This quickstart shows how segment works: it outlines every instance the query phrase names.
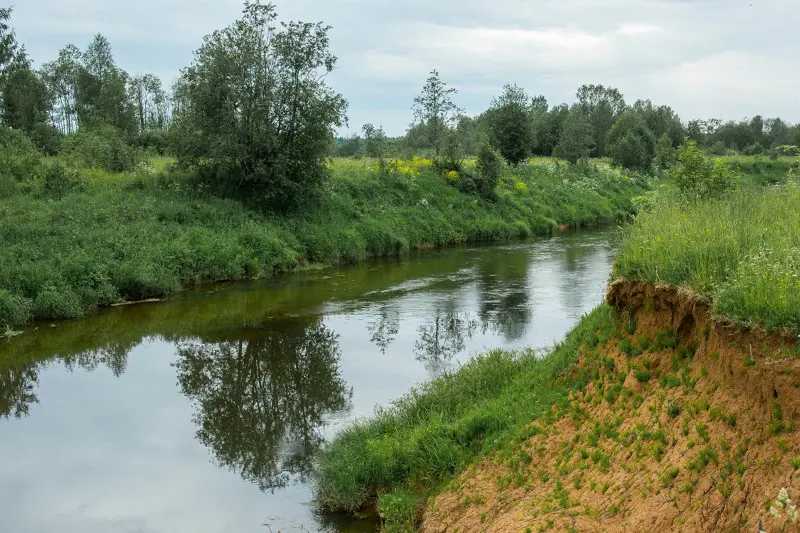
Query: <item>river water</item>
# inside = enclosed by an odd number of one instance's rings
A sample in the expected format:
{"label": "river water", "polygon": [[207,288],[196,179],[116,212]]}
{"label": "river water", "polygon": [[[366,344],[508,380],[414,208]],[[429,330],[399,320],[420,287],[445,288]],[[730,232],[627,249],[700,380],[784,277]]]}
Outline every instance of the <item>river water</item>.
{"label": "river water", "polygon": [[507,245],[442,249],[353,267],[289,275],[265,281],[204,287],[163,303],[108,309],[86,319],[37,326],[11,341],[0,341],[0,531],[7,533],[168,533],[373,531],[375,522],[316,512],[309,480],[313,451],[342,426],[403,395],[410,387],[457,367],[472,356],[491,348],[547,347],[562,338],[581,316],[601,302],[614,255],[612,230],[592,230]]}

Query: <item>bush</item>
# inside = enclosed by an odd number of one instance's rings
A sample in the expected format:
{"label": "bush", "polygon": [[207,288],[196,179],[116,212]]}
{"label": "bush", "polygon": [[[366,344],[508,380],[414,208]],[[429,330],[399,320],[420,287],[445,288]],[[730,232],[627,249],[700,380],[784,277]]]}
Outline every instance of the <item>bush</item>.
{"label": "bush", "polygon": [[488,143],[483,143],[479,148],[477,162],[477,174],[475,181],[477,192],[481,197],[488,199],[492,199],[496,197],[495,188],[501,176],[503,165],[501,156],[490,147]]}
{"label": "bush", "polygon": [[8,292],[0,289],[0,325],[7,326],[24,325],[31,319],[33,312],[33,302],[29,299]]}
{"label": "bush", "polygon": [[34,307],[36,317],[45,320],[77,317],[82,315],[84,310],[80,300],[77,294],[67,287],[50,285],[45,287],[37,294]]}
{"label": "bush", "polygon": [[742,150],[742,154],[748,156],[761,155],[765,153],[765,148],[759,143],[757,142],[747,146]]}
{"label": "bush", "polygon": [[77,171],[66,167],[59,161],[55,161],[45,170],[42,185],[42,189],[45,196],[57,199],[74,190],[81,188],[82,183],[78,176]]}
{"label": "bush", "polygon": [[670,173],[672,180],[684,196],[696,198],[717,198],[727,191],[735,187],[738,181],[738,174],[726,164],[719,160],[713,161],[706,157],[693,141],[687,141],[678,150],[676,163]]}
{"label": "bush", "polygon": [[0,197],[10,196],[15,191],[17,182],[34,181],[40,172],[41,156],[35,147],[32,141],[19,131],[0,125]]}
{"label": "bush", "polygon": [[389,533],[404,533],[414,531],[416,519],[415,500],[413,496],[404,490],[396,489],[390,492],[382,494],[378,497],[377,504],[377,511],[383,523],[382,531]]}
{"label": "bush", "polygon": [[98,168],[113,172],[121,172],[134,170],[139,158],[134,148],[126,143],[121,133],[109,124],[82,128],[73,136],[64,141],[64,151],[81,164],[89,167]]}

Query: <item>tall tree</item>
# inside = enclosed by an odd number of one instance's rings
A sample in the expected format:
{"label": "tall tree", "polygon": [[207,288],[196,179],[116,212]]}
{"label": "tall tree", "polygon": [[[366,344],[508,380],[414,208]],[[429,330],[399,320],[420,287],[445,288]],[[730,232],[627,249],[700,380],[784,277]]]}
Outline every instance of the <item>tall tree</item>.
{"label": "tall tree", "polygon": [[504,86],[502,94],[493,100],[490,109],[490,129],[493,144],[509,164],[515,165],[525,160],[528,156],[534,144],[534,137],[531,100],[524,89],[514,84],[508,84]]}
{"label": "tall tree", "polygon": [[616,164],[627,168],[645,171],[650,170],[656,151],[656,139],[653,133],[648,127],[646,120],[642,114],[633,109],[624,112],[614,124],[609,132],[607,139],[608,153]]}
{"label": "tall tree", "polygon": [[109,41],[102,34],[97,34],[82,55],[83,63],[78,75],[77,113],[81,125],[108,124],[127,134],[135,132],[136,124],[132,106],[128,97],[127,84],[128,74],[117,67],[114,61]]}
{"label": "tall tree", "polygon": [[451,96],[457,93],[457,89],[447,86],[446,82],[441,79],[438,70],[434,69],[427,80],[420,94],[414,100],[413,110],[416,123],[424,126],[429,146],[434,148],[437,158],[440,153],[446,130],[454,125],[462,111],[452,100]]}
{"label": "tall tree", "polygon": [[62,133],[71,134],[75,132],[78,124],[77,109],[77,103],[80,73],[82,66],[82,54],[76,46],[69,44],[60,50],[57,60],[43,64],[41,71],[43,80],[47,83],[50,91],[54,98],[53,118],[56,125]]}
{"label": "tall tree", "polygon": [[581,160],[591,156],[595,147],[594,145],[596,136],[590,119],[582,107],[575,105],[569,112],[563,124],[558,143],[554,149],[553,155],[574,164]]}
{"label": "tall tree", "polygon": [[329,27],[319,23],[290,22],[276,26],[277,16],[274,5],[247,1],[244,8],[243,17],[232,25],[206,37],[191,66],[183,72],[179,97],[185,108],[180,110],[176,136],[179,161],[185,164],[196,166],[213,186],[277,208],[289,208],[318,188],[328,176],[325,160],[334,137],[334,128],[344,124],[347,104],[343,97],[329,88],[323,79],[334,69],[336,58],[329,50]]}
{"label": "tall tree", "polygon": [[594,148],[591,155],[602,157],[606,155],[606,138],[615,121],[626,108],[626,104],[623,95],[615,88],[607,88],[602,85],[582,85],[577,92],[577,104],[582,110],[593,127],[594,135]]}
{"label": "tall tree", "polygon": [[556,106],[535,122],[536,132],[536,146],[533,152],[538,155],[549,156],[553,155],[554,150],[560,139],[562,129],[563,125],[570,113],[569,105],[565,104]]}
{"label": "tall tree", "polygon": [[12,8],[0,8],[0,98],[4,97],[6,83],[12,71],[17,68],[22,67],[28,67],[29,65],[24,48],[19,46],[16,40],[15,33],[9,22],[12,12]]}
{"label": "tall tree", "polygon": [[31,138],[40,150],[50,153],[54,153],[57,133],[49,122],[53,102],[51,93],[45,82],[33,71],[26,65],[21,65],[10,70],[7,74],[2,102],[2,112],[5,124],[13,128],[19,129]]}
{"label": "tall tree", "polygon": [[143,132],[154,129],[164,128],[167,119],[166,105],[167,99],[160,79],[151,73],[132,77],[128,81],[128,88],[130,99],[133,103],[139,131]]}

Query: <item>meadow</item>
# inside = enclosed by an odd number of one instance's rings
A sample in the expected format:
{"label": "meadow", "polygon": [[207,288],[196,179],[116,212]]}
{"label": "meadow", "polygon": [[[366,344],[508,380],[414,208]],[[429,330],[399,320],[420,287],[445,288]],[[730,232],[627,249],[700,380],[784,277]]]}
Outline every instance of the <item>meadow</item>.
{"label": "meadow", "polygon": [[315,266],[357,262],[370,257],[400,255],[421,247],[514,239],[557,231],[560,225],[579,226],[618,220],[634,213],[632,199],[648,188],[647,179],[631,178],[604,165],[576,167],[543,160],[516,167],[505,167],[491,200],[460,191],[458,175],[444,175],[425,159],[392,162],[382,171],[372,159],[338,159],[330,161],[331,178],[322,191],[297,211],[288,215],[264,214],[240,202],[213,196],[191,178],[176,171],[165,171],[170,160],[163,158],[120,174],[85,168],[65,177],[63,172],[45,172],[15,184],[0,200],[0,267],[0,325],[9,328],[37,320],[53,320],[80,316],[100,306],[165,296],[203,282],[259,278]]}
{"label": "meadow", "polygon": [[721,199],[698,203],[667,196],[656,203],[653,209],[638,216],[635,223],[625,229],[614,271],[614,276],[688,287],[713,301],[717,314],[745,325],[760,325],[767,329],[790,328],[800,331],[800,188],[794,181],[782,186],[763,188],[745,187]]}

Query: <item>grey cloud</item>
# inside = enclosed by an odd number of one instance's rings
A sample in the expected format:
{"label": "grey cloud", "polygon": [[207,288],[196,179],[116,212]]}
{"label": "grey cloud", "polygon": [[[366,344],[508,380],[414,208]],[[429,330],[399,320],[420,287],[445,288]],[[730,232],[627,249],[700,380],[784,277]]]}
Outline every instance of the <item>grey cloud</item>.
{"label": "grey cloud", "polygon": [[[716,116],[736,118],[761,112],[800,122],[798,78],[790,69],[800,49],[800,32],[795,31],[800,15],[800,4],[794,0],[493,0],[411,0],[400,2],[389,0],[277,0],[280,15],[285,19],[322,20],[332,25],[332,44],[341,62],[329,82],[350,100],[350,125],[355,131],[366,120],[383,124],[391,134],[401,134],[411,119],[410,104],[430,69],[437,67],[448,81],[459,89],[459,106],[474,112],[484,109],[505,82],[522,83],[532,94],[544,94],[552,104],[572,101],[577,87],[584,82],[617,85],[630,101],[648,97],[673,106],[685,118]],[[18,35],[37,61],[49,60],[65,42],[87,43],[92,33],[101,31],[110,38],[121,66],[133,72],[149,70],[171,80],[189,61],[202,36],[233,21],[240,13],[240,1],[146,0],[131,2],[100,0],[28,0],[14,12]]]}

